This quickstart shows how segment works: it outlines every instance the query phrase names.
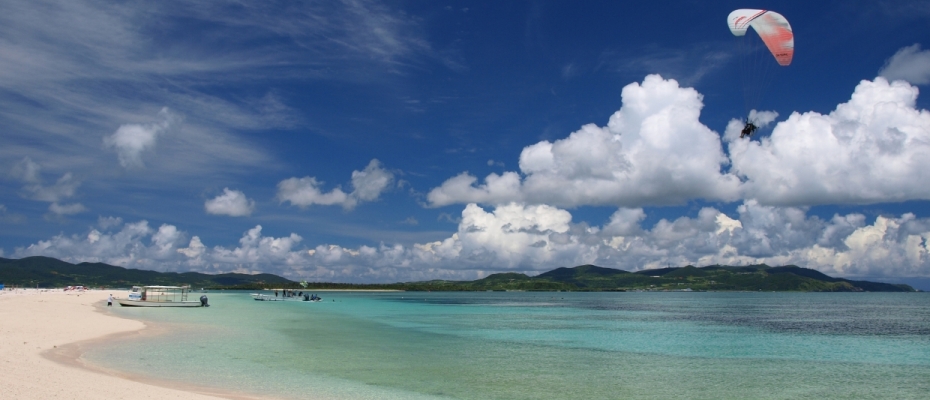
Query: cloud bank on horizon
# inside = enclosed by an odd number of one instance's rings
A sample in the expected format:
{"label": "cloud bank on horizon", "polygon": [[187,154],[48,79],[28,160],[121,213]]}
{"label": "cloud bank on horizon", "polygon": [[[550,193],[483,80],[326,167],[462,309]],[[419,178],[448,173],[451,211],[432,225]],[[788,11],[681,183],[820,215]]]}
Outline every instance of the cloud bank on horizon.
{"label": "cloud bank on horizon", "polygon": [[[445,278],[470,279],[501,271],[541,272],[559,267],[587,264],[630,270],[689,264],[797,264],[833,275],[853,277],[930,277],[930,219],[905,214],[879,217],[870,223],[859,213],[837,214],[828,220],[807,214],[810,206],[822,204],[863,204],[930,199],[927,175],[930,170],[930,112],[915,108],[918,89],[904,79],[920,85],[922,76],[909,66],[924,63],[919,48],[899,51],[881,71],[885,76],[859,82],[850,99],[829,113],[795,112],[773,126],[771,135],[758,141],[739,140],[739,121],[732,121],[721,136],[699,121],[703,98],[695,89],[682,87],[674,80],[651,75],[622,89],[622,107],[610,117],[607,126],[586,125],[564,138],[527,145],[519,155],[519,170],[490,174],[482,180],[463,171],[427,193],[427,207],[464,204],[456,232],[443,240],[408,245],[383,242],[378,246],[345,247],[334,244],[303,244],[303,237],[294,233],[285,237],[263,236],[260,224],[244,233],[237,246],[205,245],[195,233],[187,233],[168,223],[152,229],[147,221],[114,224],[112,219],[102,220],[85,234],[61,235],[13,250],[13,256],[47,255],[71,261],[100,261],[131,267],[173,271],[196,270],[211,272],[272,272],[291,278],[330,281],[382,282]],[[394,182],[394,175],[374,159],[363,171],[353,171],[351,193],[337,188],[325,193],[315,177],[290,178],[278,183],[277,200],[299,206],[340,205],[348,211],[365,201],[373,201]],[[703,207],[696,217],[665,219],[645,227],[645,206],[680,204],[697,199],[727,203],[739,202],[736,216],[729,216],[713,207]],[[208,213],[236,216],[252,208],[244,193],[229,190],[204,205]],[[574,222],[570,209],[585,206],[615,206],[618,210],[604,223]],[[35,175],[26,164],[21,175],[24,182]],[[126,149],[145,150],[144,140]],[[768,122],[776,116],[762,113]]]}

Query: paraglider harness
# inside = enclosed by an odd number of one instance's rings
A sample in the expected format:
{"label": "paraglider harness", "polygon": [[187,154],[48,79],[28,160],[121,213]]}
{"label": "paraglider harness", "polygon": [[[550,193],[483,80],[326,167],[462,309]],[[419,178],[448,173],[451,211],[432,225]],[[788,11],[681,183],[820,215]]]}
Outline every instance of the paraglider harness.
{"label": "paraglider harness", "polygon": [[746,136],[751,136],[758,128],[753,122],[747,119],[746,121],[745,119],[745,125],[741,132],[740,137],[741,138],[748,137]]}

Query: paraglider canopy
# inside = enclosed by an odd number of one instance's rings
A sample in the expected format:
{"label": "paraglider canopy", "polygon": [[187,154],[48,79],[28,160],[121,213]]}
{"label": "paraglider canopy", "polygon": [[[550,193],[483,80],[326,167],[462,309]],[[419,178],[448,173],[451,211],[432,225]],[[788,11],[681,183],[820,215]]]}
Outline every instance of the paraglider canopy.
{"label": "paraglider canopy", "polygon": [[781,66],[789,66],[794,54],[794,35],[789,23],[785,17],[774,11],[751,9],[739,9],[730,13],[727,20],[730,30],[734,36],[744,36],[749,28],[752,27]]}
{"label": "paraglider canopy", "polygon": [[[783,67],[790,65],[794,54],[794,37],[792,29],[786,18],[777,12],[757,9],[737,9],[728,15],[727,21],[730,31],[736,38],[739,50],[739,59],[741,66],[740,74],[742,79],[746,111],[749,112],[758,106],[765,91],[777,74],[778,67],[771,57],[774,57],[777,64]],[[739,138],[750,137],[758,128],[757,122],[747,117]],[[757,33],[758,39],[746,36],[750,27]],[[762,43],[757,43],[760,38]],[[762,47],[763,42],[766,52]]]}

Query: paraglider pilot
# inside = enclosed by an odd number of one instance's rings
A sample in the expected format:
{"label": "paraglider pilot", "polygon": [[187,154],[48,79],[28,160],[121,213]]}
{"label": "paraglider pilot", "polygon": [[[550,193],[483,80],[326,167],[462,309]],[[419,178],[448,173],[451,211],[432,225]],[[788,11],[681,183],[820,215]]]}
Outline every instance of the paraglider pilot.
{"label": "paraglider pilot", "polygon": [[743,138],[751,135],[754,131],[758,129],[758,127],[751,122],[747,122],[745,126],[742,130],[739,138]]}

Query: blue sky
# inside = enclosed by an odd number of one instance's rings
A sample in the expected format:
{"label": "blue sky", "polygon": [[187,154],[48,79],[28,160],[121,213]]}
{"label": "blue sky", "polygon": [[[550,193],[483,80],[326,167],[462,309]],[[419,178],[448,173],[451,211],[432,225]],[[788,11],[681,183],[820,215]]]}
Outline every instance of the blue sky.
{"label": "blue sky", "polygon": [[[271,272],[295,279],[358,282],[385,282],[430,279],[474,279],[500,271],[539,272],[587,263],[630,270],[671,266],[748,263],[795,264],[837,276],[918,282],[930,276],[930,175],[930,102],[919,93],[930,85],[930,1],[725,2],[464,2],[452,1],[197,2],[1,1],[0,33],[0,257],[46,256],[166,271]],[[784,14],[795,32],[796,53],[791,66],[776,69],[755,109],[762,128],[751,141],[738,139],[740,120],[748,115],[739,63],[747,56],[727,28],[726,16],[736,8],[766,8]]]}

